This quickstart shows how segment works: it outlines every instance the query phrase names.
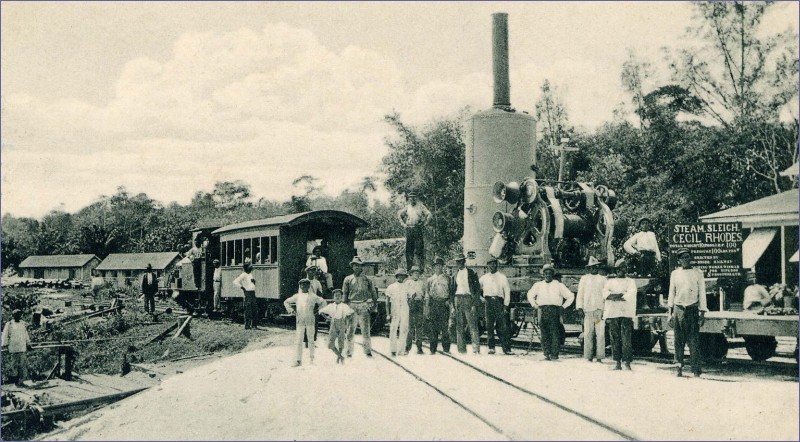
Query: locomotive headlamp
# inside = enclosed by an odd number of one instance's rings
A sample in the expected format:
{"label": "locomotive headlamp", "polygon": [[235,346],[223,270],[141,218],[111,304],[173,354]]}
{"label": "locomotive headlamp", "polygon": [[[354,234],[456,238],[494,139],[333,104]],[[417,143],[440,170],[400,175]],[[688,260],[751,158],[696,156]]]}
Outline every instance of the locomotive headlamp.
{"label": "locomotive headlamp", "polygon": [[514,218],[511,214],[503,212],[497,211],[493,216],[492,222],[493,228],[497,233],[501,233],[507,231],[512,227],[514,222]]}
{"label": "locomotive headlamp", "polygon": [[522,182],[521,189],[521,198],[525,204],[532,204],[536,199],[538,195],[538,186],[535,180],[531,178],[527,178]]}
{"label": "locomotive headlamp", "polygon": [[497,181],[493,187],[493,198],[496,203],[500,203],[505,201],[513,205],[517,204],[520,198],[520,185],[516,182],[510,182],[506,184],[501,181]]}

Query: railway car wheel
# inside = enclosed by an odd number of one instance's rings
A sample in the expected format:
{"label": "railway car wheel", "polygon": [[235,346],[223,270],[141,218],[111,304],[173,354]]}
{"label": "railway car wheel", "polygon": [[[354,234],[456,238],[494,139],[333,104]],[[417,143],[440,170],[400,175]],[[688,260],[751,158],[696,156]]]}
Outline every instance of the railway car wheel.
{"label": "railway car wheel", "polygon": [[701,333],[699,341],[700,350],[701,354],[706,362],[715,363],[721,362],[727,354],[728,348],[727,340],[723,334]]}
{"label": "railway car wheel", "polygon": [[777,341],[775,337],[771,336],[744,336],[745,346],[747,352],[753,361],[763,361],[768,359],[774,355],[777,347]]}
{"label": "railway car wheel", "polygon": [[658,339],[650,330],[634,330],[632,334],[632,348],[634,356],[647,356],[651,354],[653,346],[654,346]]}

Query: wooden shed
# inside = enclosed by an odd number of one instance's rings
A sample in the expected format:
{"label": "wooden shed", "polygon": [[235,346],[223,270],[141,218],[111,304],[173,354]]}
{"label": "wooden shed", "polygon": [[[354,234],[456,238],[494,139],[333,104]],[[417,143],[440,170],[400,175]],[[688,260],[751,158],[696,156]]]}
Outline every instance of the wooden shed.
{"label": "wooden shed", "polygon": [[86,281],[90,280],[92,276],[91,271],[99,265],[100,259],[93,254],[80,254],[78,255],[36,255],[27,257],[19,266],[22,276],[27,278],[44,279],[68,279]]}
{"label": "wooden shed", "polygon": [[105,280],[109,282],[115,283],[120,286],[133,285],[139,282],[148,264],[152,265],[152,267],[159,279],[159,286],[165,286],[167,278],[163,276],[169,275],[180,260],[180,255],[176,252],[157,252],[151,253],[110,254],[95,268]]}

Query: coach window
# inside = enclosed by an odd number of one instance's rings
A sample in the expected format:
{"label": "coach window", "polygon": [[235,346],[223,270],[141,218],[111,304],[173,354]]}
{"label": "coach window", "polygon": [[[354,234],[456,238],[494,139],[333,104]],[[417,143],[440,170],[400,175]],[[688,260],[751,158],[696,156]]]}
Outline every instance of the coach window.
{"label": "coach window", "polygon": [[256,259],[260,264],[264,264],[268,263],[269,257],[268,259],[269,251],[269,241],[268,237],[262,237],[258,239],[259,243],[258,253],[257,254]]}
{"label": "coach window", "polygon": [[271,236],[270,239],[270,263],[276,263],[278,258],[278,237],[276,236]]}
{"label": "coach window", "polygon": [[241,265],[242,263],[242,241],[240,240],[235,240],[233,241],[234,245],[234,265]]}
{"label": "coach window", "polygon": [[227,260],[227,242],[221,242],[220,249],[220,254],[219,259],[222,266],[226,266],[228,261]]}

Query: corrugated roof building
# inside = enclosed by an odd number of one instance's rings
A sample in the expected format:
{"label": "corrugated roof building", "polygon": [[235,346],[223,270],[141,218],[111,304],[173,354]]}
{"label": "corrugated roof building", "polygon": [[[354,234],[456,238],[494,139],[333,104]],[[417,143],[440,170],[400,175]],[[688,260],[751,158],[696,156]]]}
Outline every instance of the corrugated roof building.
{"label": "corrugated roof building", "polygon": [[95,268],[106,281],[115,281],[120,285],[129,285],[134,284],[139,281],[149,263],[155,272],[159,277],[162,286],[166,285],[166,279],[162,275],[169,275],[181,258],[177,252],[157,252],[151,253],[110,254]]}
{"label": "corrugated roof building", "polygon": [[86,280],[91,279],[91,273],[92,269],[96,268],[100,262],[99,258],[93,254],[79,254],[77,255],[35,255],[27,257],[19,266],[23,277],[41,279],[59,279]]}

